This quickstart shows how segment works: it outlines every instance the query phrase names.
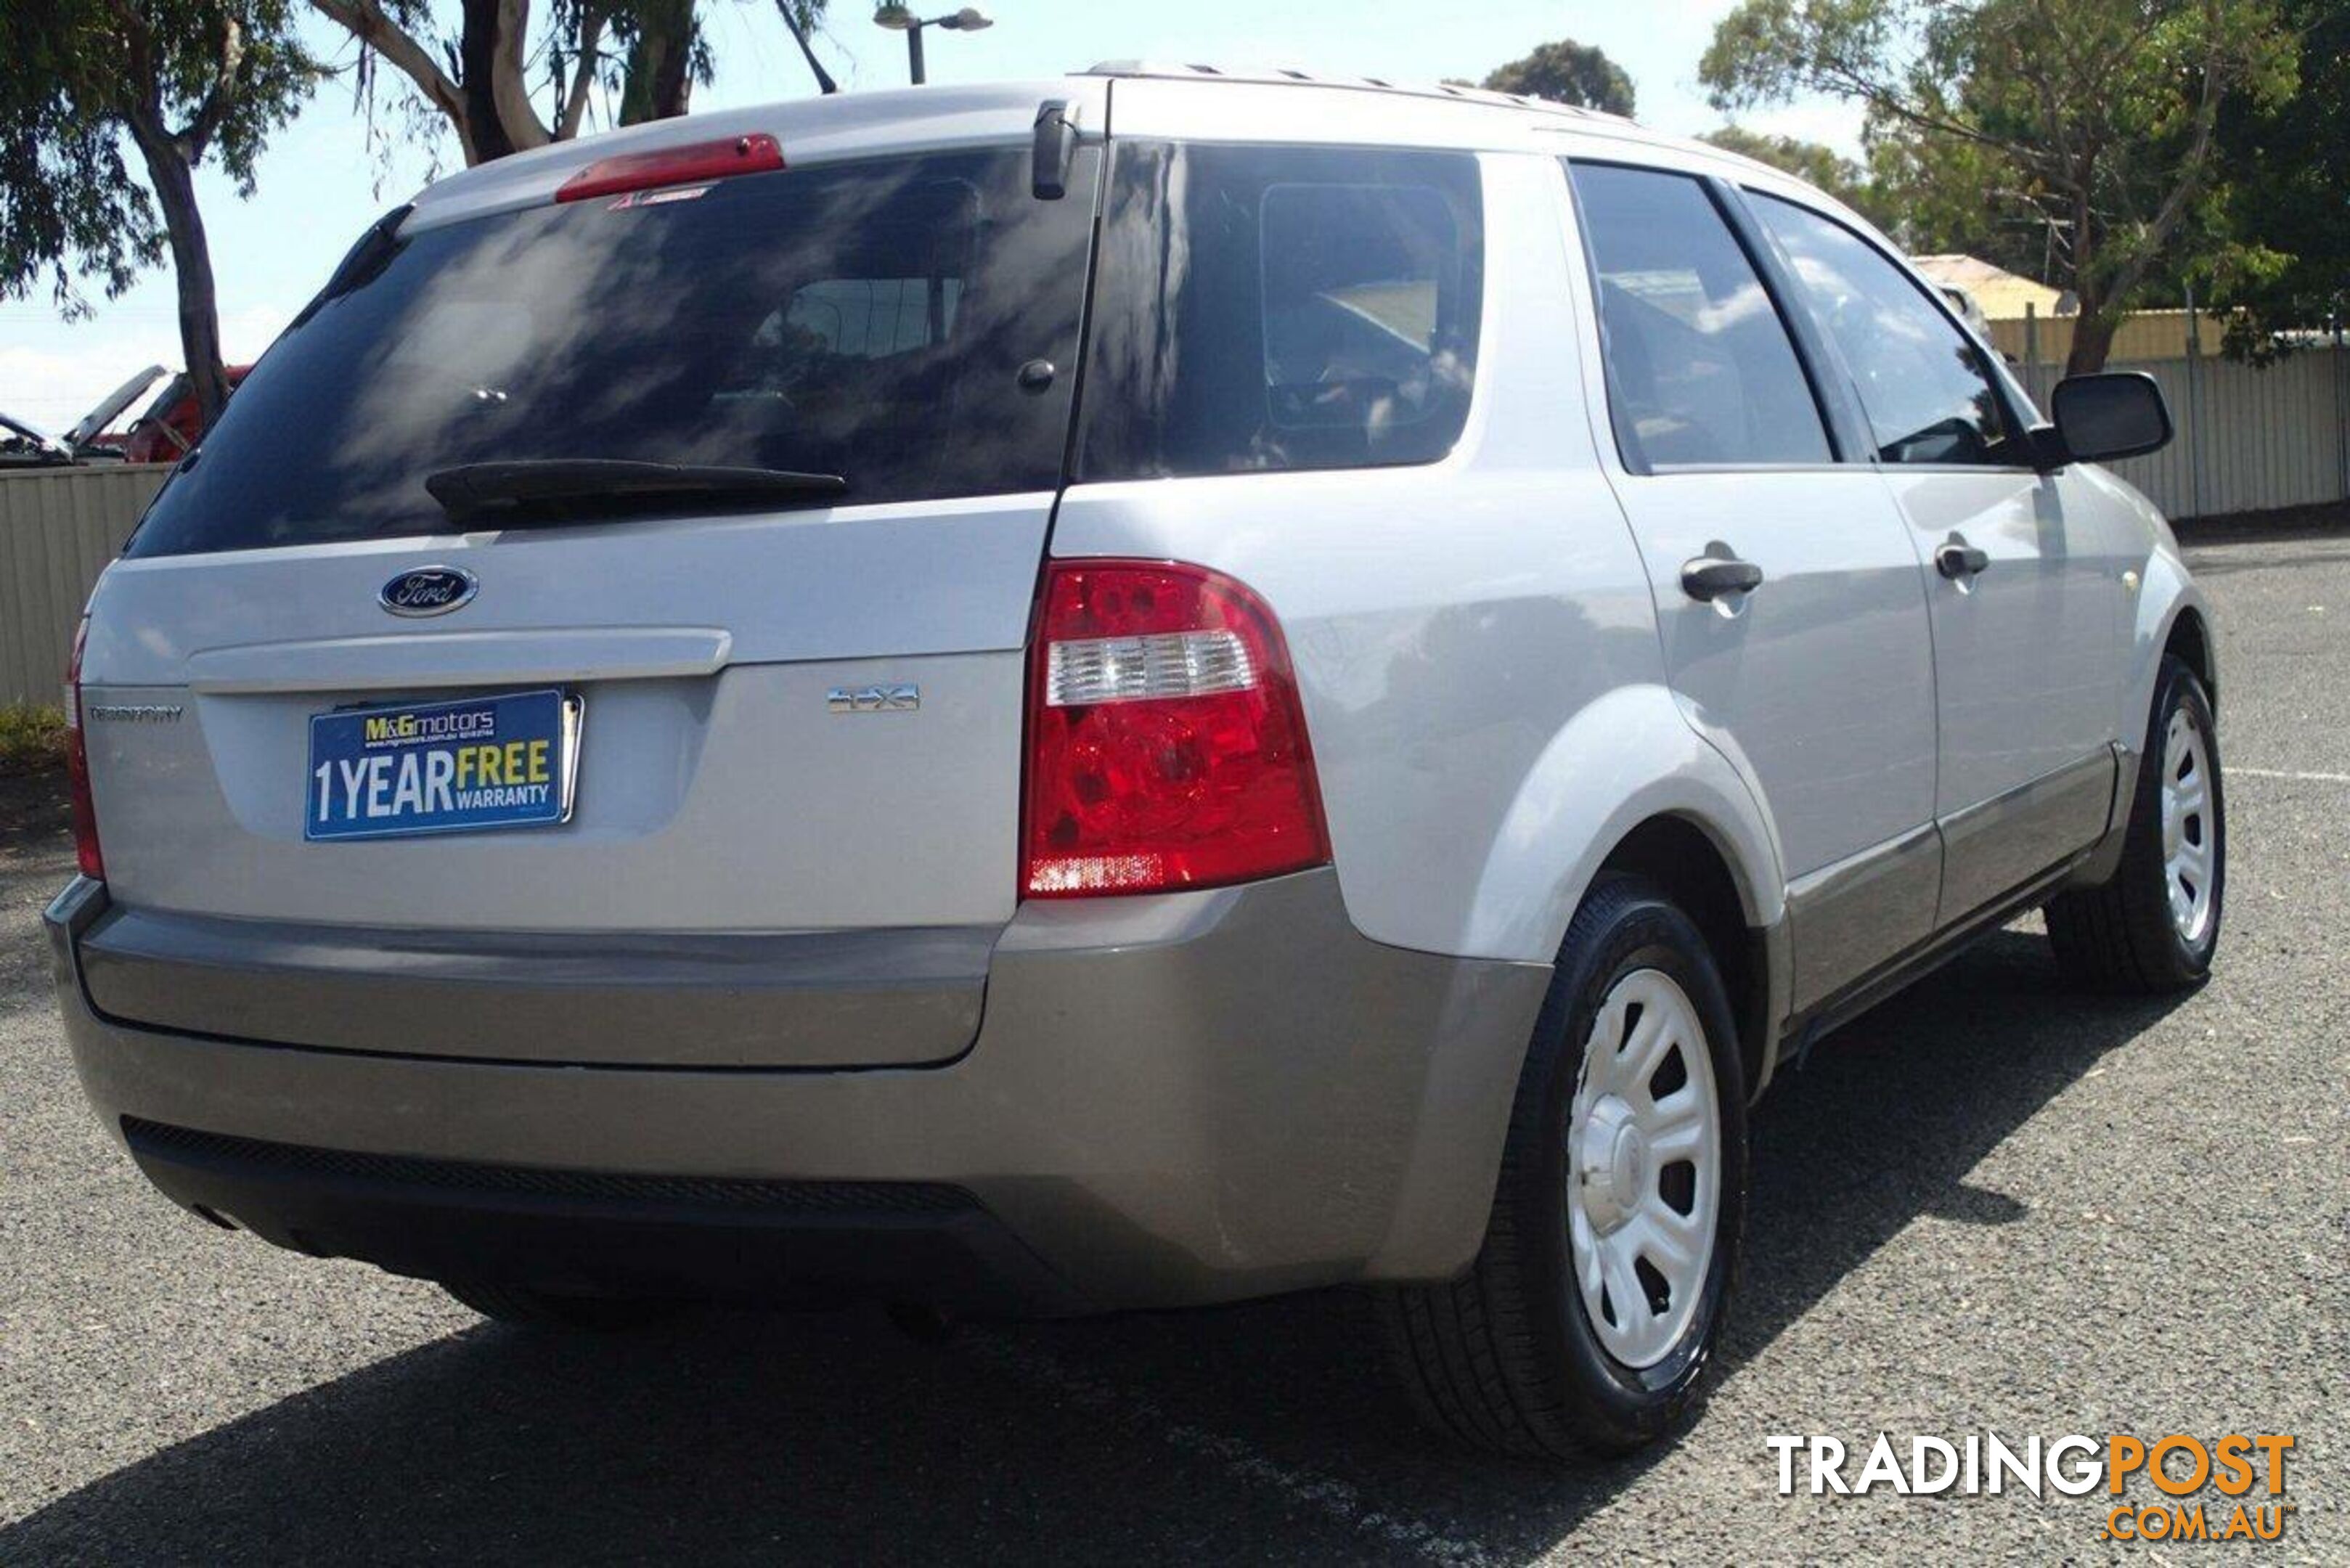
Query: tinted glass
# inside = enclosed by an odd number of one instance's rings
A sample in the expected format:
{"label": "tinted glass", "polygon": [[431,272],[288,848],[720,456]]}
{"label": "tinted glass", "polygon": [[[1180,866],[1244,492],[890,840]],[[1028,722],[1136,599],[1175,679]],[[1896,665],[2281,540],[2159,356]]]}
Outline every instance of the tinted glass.
{"label": "tinted glass", "polygon": [[25,465],[51,463],[60,461],[48,444],[29,430],[5,422],[0,422],[0,465]]}
{"label": "tinted glass", "polygon": [[1029,358],[1074,365],[1091,223],[1085,200],[1035,201],[1024,149],[815,168],[718,181],[690,199],[587,201],[485,217],[413,234],[375,274],[291,330],[251,374],[193,462],[159,496],[130,553],[151,555],[307,543],[446,526],[422,483],[435,470],[481,461],[587,457],[762,467],[844,474],[847,504],[1046,489],[1059,483],[1073,375],[1037,393],[1019,389],[1017,372]]}
{"label": "tinted glass", "polygon": [[1833,458],[1824,423],[1785,327],[1752,265],[1703,185],[1696,179],[1667,172],[1595,164],[1569,166],[1596,284],[1614,426],[1625,462],[1635,468],[1694,464],[1820,463]]}
{"label": "tinted glass", "polygon": [[1920,288],[1868,243],[1838,223],[1794,204],[1757,194],[1754,209],[1790,255],[1799,285],[1852,372],[1882,461],[1898,463],[1999,463],[2015,461],[2006,421],[1977,345],[1947,317]]}
{"label": "tinted glass", "polygon": [[1471,399],[1481,306],[1482,211],[1477,160],[1464,153],[1139,143],[1120,144],[1113,173],[1089,353],[1079,474],[1093,479],[1421,462],[1443,456],[1459,439]]}

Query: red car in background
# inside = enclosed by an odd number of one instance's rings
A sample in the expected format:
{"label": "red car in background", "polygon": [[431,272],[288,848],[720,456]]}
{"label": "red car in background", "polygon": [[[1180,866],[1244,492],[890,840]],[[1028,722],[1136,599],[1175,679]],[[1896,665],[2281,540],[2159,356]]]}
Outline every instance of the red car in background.
{"label": "red car in background", "polygon": [[[121,444],[125,460],[131,462],[176,462],[194,443],[203,430],[198,404],[185,372],[172,377],[161,393],[131,424]],[[248,374],[251,365],[227,367],[226,377],[232,393]]]}

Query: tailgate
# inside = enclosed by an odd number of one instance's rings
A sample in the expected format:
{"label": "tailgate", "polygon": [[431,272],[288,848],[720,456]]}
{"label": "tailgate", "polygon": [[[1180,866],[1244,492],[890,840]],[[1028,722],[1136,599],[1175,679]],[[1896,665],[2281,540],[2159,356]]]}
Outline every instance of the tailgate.
{"label": "tailgate", "polygon": [[[1000,109],[1006,143],[744,175],[637,201],[550,203],[421,223],[354,262],[255,370],[197,455],[176,474],[94,597],[83,667],[85,732],[114,917],[85,944],[93,1000],[129,1021],[249,1039],[527,1060],[728,1065],[893,1064],[951,1056],[972,1038],[988,945],[1014,910],[1024,640],[1065,450],[1090,234],[1090,144],[1063,201],[1031,193],[1030,104]],[[531,494],[443,513],[426,478],[489,463],[577,485],[586,460],[827,482],[797,493]],[[442,723],[534,727],[460,756]]]}

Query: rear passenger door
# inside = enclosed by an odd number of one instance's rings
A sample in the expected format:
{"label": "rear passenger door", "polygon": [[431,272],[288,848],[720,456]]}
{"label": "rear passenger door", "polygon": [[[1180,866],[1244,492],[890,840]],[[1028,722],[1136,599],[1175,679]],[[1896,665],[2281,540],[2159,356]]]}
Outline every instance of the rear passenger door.
{"label": "rear passenger door", "polygon": [[2095,839],[2106,828],[2115,771],[2110,747],[2125,603],[2120,564],[2095,502],[2033,467],[2022,424],[1986,364],[1983,349],[1934,298],[1863,234],[1825,214],[1771,195],[1751,192],[1751,210],[1783,252],[1798,294],[1847,372],[1880,469],[1928,566],[1939,708],[1939,779],[1935,810],[1946,844],[1939,922],[1957,922]]}
{"label": "rear passenger door", "polygon": [[1852,462],[1856,421],[1847,395],[1812,370],[1760,261],[1763,242],[1727,186],[1672,170],[1575,160],[1566,164],[1585,260],[1585,333],[1602,371],[1590,395],[1598,445],[1648,570],[1672,687],[1694,725],[1743,766],[1779,832],[1794,928],[1795,1008],[1809,1007],[1926,937],[1934,919],[1940,853],[1934,829],[1936,742],[1932,649],[1918,557],[1890,493],[1864,457]]}

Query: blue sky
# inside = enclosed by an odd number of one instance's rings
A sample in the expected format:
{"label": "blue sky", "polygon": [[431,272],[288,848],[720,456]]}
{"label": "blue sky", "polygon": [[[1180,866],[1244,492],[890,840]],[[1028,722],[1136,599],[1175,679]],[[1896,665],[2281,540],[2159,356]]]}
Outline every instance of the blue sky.
{"label": "blue sky", "polygon": [[[928,74],[937,82],[1051,74],[1107,58],[1138,57],[1279,66],[1411,81],[1479,77],[1544,41],[1567,36],[1601,46],[1634,77],[1642,120],[1667,130],[1692,134],[1721,123],[1695,81],[1697,61],[1731,0],[1649,0],[1613,4],[1480,0],[1449,5],[1365,0],[1179,0],[1149,5],[1104,0],[992,0],[983,5],[997,25],[982,34],[926,34]],[[200,171],[198,182],[219,282],[224,344],[231,363],[255,357],[317,286],[359,229],[428,179],[437,157],[443,171],[460,165],[454,140],[371,147],[348,75],[328,82],[260,161],[257,195],[241,202],[224,178]],[[168,268],[158,268],[116,302],[95,298],[92,318],[65,323],[46,296],[0,303],[0,409],[51,430],[65,428],[127,376],[147,363],[178,364],[175,296]],[[769,0],[714,0],[704,8],[719,62],[716,82],[696,91],[696,107],[720,107],[806,96],[814,87]],[[818,49],[846,89],[902,85],[906,70],[903,37],[878,29],[858,0],[837,0]],[[1809,137],[1853,151],[1858,140],[1856,110],[1817,102],[1742,119],[1748,126]],[[326,57],[347,64],[355,52],[336,30],[315,22],[308,29]],[[379,131],[401,130],[397,113],[382,113]]]}

